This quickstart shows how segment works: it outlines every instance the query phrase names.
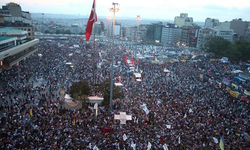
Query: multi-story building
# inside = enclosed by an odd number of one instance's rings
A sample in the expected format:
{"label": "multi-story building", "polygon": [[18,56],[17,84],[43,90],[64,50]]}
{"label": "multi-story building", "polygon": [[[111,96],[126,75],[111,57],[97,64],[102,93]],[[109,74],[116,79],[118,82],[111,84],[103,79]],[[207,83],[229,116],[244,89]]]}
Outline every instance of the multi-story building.
{"label": "multi-story building", "polygon": [[210,37],[213,36],[214,36],[214,30],[210,29],[202,28],[200,29],[199,30],[199,31],[197,43],[197,48],[202,48],[206,45],[205,44]]}
{"label": "multi-story building", "polygon": [[21,6],[18,4],[12,2],[7,4],[5,5],[7,6],[2,6],[2,9],[0,9],[0,28],[9,27],[11,27],[22,30],[27,31],[27,38],[29,38],[33,39],[34,37],[34,30],[32,24],[31,15],[30,13],[26,11],[22,11]]}
{"label": "multi-story building", "polygon": [[233,42],[234,30],[230,29],[218,29],[214,28],[211,30],[214,30],[214,36],[219,36],[225,39],[231,41],[229,42]]}
{"label": "multi-story building", "polygon": [[161,40],[162,27],[162,23],[155,23],[147,25],[146,41],[149,42],[154,42],[159,43]]}
{"label": "multi-story building", "polygon": [[18,64],[18,62],[24,59],[30,55],[37,51],[36,44],[40,43],[38,39],[26,39],[27,31],[20,30],[13,28],[1,28],[0,31],[0,70],[9,68],[10,67],[16,64]]}
{"label": "multi-story building", "polygon": [[192,47],[197,47],[197,43],[198,35],[200,27],[198,26],[184,26],[180,28],[182,29],[181,32],[180,45]]}
{"label": "multi-story building", "polygon": [[188,14],[186,13],[180,13],[180,16],[176,16],[174,20],[174,24],[178,25],[179,27],[186,26],[192,26],[193,22],[193,18],[192,17],[188,17]]}
{"label": "multi-story building", "polygon": [[[70,28],[69,28],[71,32],[71,33],[76,34],[80,34],[78,33],[83,32],[83,28],[78,24],[72,24]],[[100,23],[98,25],[96,22],[95,27],[95,33],[99,35],[101,34],[101,30]]]}
{"label": "multi-story building", "polygon": [[146,41],[147,27],[147,25],[145,25],[141,24],[140,26],[139,24],[138,31],[138,39],[137,36],[137,26],[128,27],[126,31],[126,37],[128,40],[132,40],[136,41],[137,40],[142,41]]}
{"label": "multi-story building", "polygon": [[[121,36],[121,23],[115,22],[114,31],[114,38],[119,39]],[[110,37],[112,37],[113,33],[113,30],[112,31],[111,29],[111,33]],[[112,25],[112,29],[113,29],[113,24]]]}
{"label": "multi-story building", "polygon": [[250,42],[250,21],[248,24],[248,28],[245,35],[245,41],[246,41]]}
{"label": "multi-story building", "polygon": [[230,29],[230,25],[231,23],[227,21],[223,22],[219,22],[219,24],[218,28],[221,29]]}
{"label": "multi-story building", "polygon": [[230,24],[230,29],[233,29],[237,36],[237,39],[240,40],[244,40],[246,32],[248,31],[248,26],[249,22],[245,21],[241,21],[243,20],[240,18],[238,19],[233,19]]}
{"label": "multi-story building", "polygon": [[136,40],[136,37],[137,27],[135,26],[131,27],[128,27],[126,31],[126,35],[127,39],[133,41],[131,40]]}
{"label": "multi-story building", "polygon": [[199,30],[197,45],[198,48],[200,48],[204,46],[204,45],[207,41],[209,37],[214,36],[219,36],[231,42],[233,42],[234,31],[231,29],[221,29],[213,28],[211,29],[203,28]]}
{"label": "multi-story building", "polygon": [[147,31],[146,25],[141,25],[139,26],[138,37],[140,41],[146,41],[146,37]]}
{"label": "multi-story building", "polygon": [[217,28],[219,25],[219,20],[217,19],[207,18],[205,21],[204,29],[205,28]]}
{"label": "multi-story building", "polygon": [[173,24],[169,24],[165,26],[162,26],[161,41],[161,43],[172,44],[178,44],[176,43],[180,42],[181,30],[177,25]]}

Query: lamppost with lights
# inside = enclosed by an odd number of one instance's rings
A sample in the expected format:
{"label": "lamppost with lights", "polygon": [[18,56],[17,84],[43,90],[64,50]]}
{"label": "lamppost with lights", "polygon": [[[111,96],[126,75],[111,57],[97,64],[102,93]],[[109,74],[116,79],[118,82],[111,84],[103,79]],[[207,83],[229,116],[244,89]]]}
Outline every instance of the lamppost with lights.
{"label": "lamppost with lights", "polygon": [[112,34],[113,38],[112,36],[113,41],[111,42],[113,42],[112,45],[112,54],[111,58],[112,56],[111,69],[111,76],[110,85],[111,83],[110,88],[110,111],[112,111],[112,106],[113,90],[113,73],[114,75],[113,70],[113,65],[114,57],[113,59],[114,55],[114,40],[115,24],[115,12],[118,12],[119,10],[119,8],[116,8],[116,5],[118,5],[118,3],[114,3],[113,1],[112,5],[115,7],[109,9],[111,10],[109,11],[113,12],[113,28],[112,26],[113,30]]}
{"label": "lamppost with lights", "polygon": [[136,18],[137,22],[137,36],[136,34],[137,39],[136,39],[138,43],[139,39],[138,35],[139,27],[139,20],[141,20],[140,14],[139,16],[138,14]]}
{"label": "lamppost with lights", "polygon": [[43,32],[42,30],[43,34],[43,41],[44,39],[45,30],[44,25],[44,13],[42,13],[42,28]]}

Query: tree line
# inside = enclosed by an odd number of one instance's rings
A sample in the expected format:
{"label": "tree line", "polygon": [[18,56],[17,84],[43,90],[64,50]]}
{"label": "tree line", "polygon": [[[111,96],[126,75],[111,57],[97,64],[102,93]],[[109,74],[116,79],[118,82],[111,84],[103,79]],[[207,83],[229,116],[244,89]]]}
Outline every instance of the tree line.
{"label": "tree line", "polygon": [[206,43],[203,48],[206,52],[211,53],[218,57],[225,57],[229,58],[230,61],[245,61],[250,60],[250,42],[246,41],[237,41],[234,43],[231,42],[221,37],[217,36],[213,37],[210,37]]}

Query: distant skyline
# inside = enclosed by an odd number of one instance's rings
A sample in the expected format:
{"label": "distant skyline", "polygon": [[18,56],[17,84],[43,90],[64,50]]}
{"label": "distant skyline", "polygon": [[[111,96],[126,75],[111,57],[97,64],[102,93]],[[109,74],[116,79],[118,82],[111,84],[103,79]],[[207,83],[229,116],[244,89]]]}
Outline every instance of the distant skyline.
{"label": "distant skyline", "polygon": [[[114,15],[108,10],[112,7],[112,2],[117,2],[119,5],[120,11],[116,13],[116,17],[130,17],[134,18],[138,15],[140,15],[142,20],[144,19],[142,18],[149,19],[170,20],[174,20],[175,17],[180,15],[180,13],[188,13],[188,17],[193,17],[194,22],[204,22],[206,18],[210,18],[219,19],[220,22],[231,21],[232,19],[241,18],[245,21],[250,21],[250,0],[211,0],[207,1],[203,0],[191,0],[187,1],[181,0],[176,1],[156,0],[152,1],[138,0],[96,0],[96,8],[97,16],[103,16],[101,17],[110,16]],[[17,3],[21,6],[23,11],[28,11],[31,13],[41,13],[58,14],[89,15],[92,7],[93,0],[25,0],[17,1],[1,0],[0,5],[2,6],[7,4],[5,3],[13,2]]]}

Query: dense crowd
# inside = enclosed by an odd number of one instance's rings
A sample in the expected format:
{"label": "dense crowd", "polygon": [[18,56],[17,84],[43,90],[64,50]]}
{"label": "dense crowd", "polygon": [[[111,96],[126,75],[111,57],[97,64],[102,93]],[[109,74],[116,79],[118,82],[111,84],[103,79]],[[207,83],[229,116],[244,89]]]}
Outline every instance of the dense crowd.
{"label": "dense crowd", "polygon": [[[93,71],[92,62],[96,64],[103,59],[111,58],[110,45],[97,43],[95,61],[91,56],[93,49],[80,43],[76,38],[65,41],[41,41],[38,46],[39,51],[10,69],[0,73],[1,87],[1,105],[0,144],[0,149],[97,149],[151,149],[163,149],[164,144],[170,149],[219,149],[220,140],[223,135],[225,149],[250,149],[250,129],[249,125],[250,117],[250,104],[230,96],[225,89],[225,85],[219,86],[216,81],[222,81],[224,77],[232,79],[232,75],[225,71],[223,64],[217,61],[213,62],[203,55],[196,57],[202,61],[192,62],[184,62],[157,64],[144,60],[137,60],[136,64],[142,73],[142,82],[136,82],[132,73],[126,70],[125,56],[132,58],[133,51],[139,48],[127,43],[119,43],[115,44],[114,62],[122,61],[120,65],[114,71],[114,77],[121,76],[122,88],[125,98],[113,100],[113,110],[109,111],[106,107],[99,108],[97,118],[95,119],[92,103],[80,110],[64,110],[63,105],[63,95],[61,90],[68,92],[72,83],[81,80],[87,80],[90,84],[94,81],[92,75]],[[101,67],[95,69],[95,82],[99,83],[110,77],[110,63],[103,63]],[[132,120],[126,121],[126,125],[121,125],[119,121],[114,119],[114,115],[121,112],[132,115]],[[147,49],[156,51],[156,53],[167,51],[167,47],[159,47],[155,50],[150,46],[139,47],[141,52]],[[148,108],[149,114],[140,107],[144,104]],[[166,67],[170,72],[169,76],[163,72]],[[71,48],[75,44],[79,44],[80,48]],[[232,66],[227,65],[227,70],[233,70]],[[68,66],[66,62],[71,62],[74,67]],[[101,55],[97,56],[99,51],[106,51]],[[96,94],[92,91],[92,95]]]}

